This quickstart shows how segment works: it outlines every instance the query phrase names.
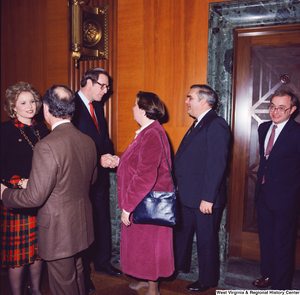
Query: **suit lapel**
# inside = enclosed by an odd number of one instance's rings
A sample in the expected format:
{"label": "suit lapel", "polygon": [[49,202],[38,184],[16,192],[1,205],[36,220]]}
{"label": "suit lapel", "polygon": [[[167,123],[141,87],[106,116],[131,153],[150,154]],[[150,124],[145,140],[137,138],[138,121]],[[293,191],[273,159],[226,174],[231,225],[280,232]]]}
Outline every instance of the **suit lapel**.
{"label": "suit lapel", "polygon": [[77,98],[78,105],[76,106],[80,108],[81,115],[88,119],[90,122],[94,124],[93,120],[87,108],[82,100],[78,94],[78,100]]}
{"label": "suit lapel", "polygon": [[181,142],[177,152],[175,157],[179,157],[188,146],[194,139],[197,135],[202,129],[202,128],[207,122],[211,120],[211,119],[215,114],[213,110],[210,110],[201,120],[196,126],[193,131],[189,134],[188,135],[190,128],[188,131]]}
{"label": "suit lapel", "polygon": [[176,155],[178,158],[188,146],[193,140],[201,129],[203,125],[201,120],[194,129],[193,131],[189,133],[190,128],[188,131],[181,142],[177,152]]}
{"label": "suit lapel", "polygon": [[[97,128],[93,120],[89,111],[82,100],[78,94],[77,101],[78,103],[76,107],[78,107],[80,108],[81,116],[83,116],[87,121],[89,125],[93,126],[93,127],[98,134],[98,132]],[[94,110],[96,114],[98,120],[98,124],[100,132],[101,132],[101,125],[100,123],[101,117],[102,116],[98,115],[99,111],[98,109],[98,105],[94,104],[93,103]]]}
{"label": "suit lapel", "polygon": [[276,151],[285,143],[287,142],[287,138],[289,134],[291,127],[292,129],[293,124],[293,120],[290,119],[286,124],[280,133],[270,153],[268,160],[272,159],[274,157],[274,153],[276,156]]}
{"label": "suit lapel", "polygon": [[262,157],[266,156],[264,154],[264,144],[266,136],[271,124],[272,124],[272,121],[270,121],[268,122],[264,125],[262,125],[261,134],[260,138],[259,139],[260,155]]}

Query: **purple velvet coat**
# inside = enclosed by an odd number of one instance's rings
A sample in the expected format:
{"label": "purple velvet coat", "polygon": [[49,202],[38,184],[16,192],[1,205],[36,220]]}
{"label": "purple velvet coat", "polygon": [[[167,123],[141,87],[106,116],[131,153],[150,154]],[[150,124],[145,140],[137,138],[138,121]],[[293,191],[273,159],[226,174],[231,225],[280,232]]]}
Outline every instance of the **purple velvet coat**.
{"label": "purple velvet coat", "polygon": [[[126,150],[121,158],[117,172],[118,182],[118,201],[120,209],[131,213],[148,192],[152,191],[172,191],[173,188],[164,152],[159,134],[161,135],[168,159],[171,166],[170,148],[168,140],[164,130],[157,120],[140,132]],[[127,274],[142,279],[154,281],[161,277],[170,277],[174,271],[174,264],[173,245],[172,228],[152,225],[145,225],[133,224],[131,215],[131,225],[127,228],[122,222],[121,233],[120,258],[123,271]]]}

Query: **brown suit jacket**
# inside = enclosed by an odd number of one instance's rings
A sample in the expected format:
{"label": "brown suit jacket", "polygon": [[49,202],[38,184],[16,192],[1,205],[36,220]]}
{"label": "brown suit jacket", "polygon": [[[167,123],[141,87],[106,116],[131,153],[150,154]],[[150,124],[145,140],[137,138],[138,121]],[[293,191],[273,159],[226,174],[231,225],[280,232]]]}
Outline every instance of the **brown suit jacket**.
{"label": "brown suit jacket", "polygon": [[89,197],[89,189],[91,182],[95,181],[97,172],[96,167],[97,157],[95,145],[92,139],[79,131],[74,127],[72,123],[63,123],[55,128],[51,133],[35,145],[32,166],[27,188],[22,190],[10,189],[6,189],[3,194],[3,204],[8,208],[22,208],[39,207],[37,218],[39,243],[39,253],[42,258],[49,261],[70,257],[87,248],[94,240],[93,232],[92,209],[91,203]]}

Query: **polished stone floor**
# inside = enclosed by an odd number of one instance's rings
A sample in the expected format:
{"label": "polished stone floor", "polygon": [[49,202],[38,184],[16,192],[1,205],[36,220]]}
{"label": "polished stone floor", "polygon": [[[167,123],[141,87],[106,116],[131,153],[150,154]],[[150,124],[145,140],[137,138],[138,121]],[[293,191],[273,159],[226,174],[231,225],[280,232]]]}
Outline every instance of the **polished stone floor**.
{"label": "polished stone floor", "polygon": [[[221,266],[220,280],[218,286],[225,289],[247,289],[249,290],[254,289],[258,289],[252,285],[252,281],[260,277],[260,263],[256,261],[238,258],[231,258],[226,262],[222,263]],[[300,290],[300,268],[296,268],[293,280],[292,289],[296,290]]]}
{"label": "polished stone floor", "polygon": [[[256,261],[246,259],[238,258],[232,258],[225,262],[221,262],[220,269],[220,279],[218,285],[219,288],[231,290],[237,289],[248,290],[257,290],[257,288],[251,284],[256,279],[260,277],[260,263]],[[177,278],[182,280],[195,281],[198,279],[198,272],[195,259],[192,263],[191,273],[187,274],[179,273]],[[297,268],[294,275],[292,287],[293,290],[300,290],[300,268]]]}
{"label": "polished stone floor", "polygon": [[[252,285],[253,281],[261,276],[260,273],[260,263],[257,261],[239,258],[231,258],[224,262],[221,262],[220,269],[220,277],[218,285],[219,288],[231,290],[239,289],[246,290],[257,290],[258,288]],[[197,281],[198,277],[197,258],[197,254],[194,246],[193,248],[192,259],[190,273],[187,274],[181,273],[178,274],[177,279],[189,281]],[[296,268],[294,275],[292,287],[293,290],[300,290],[300,268]],[[114,249],[112,263],[117,266],[119,266],[119,260],[118,249]]]}
{"label": "polished stone floor", "polygon": [[[221,263],[220,274],[220,279],[217,288],[208,290],[208,291],[201,294],[210,295],[214,295],[216,290],[259,290],[252,285],[252,281],[260,276],[260,266],[258,262],[250,260],[233,258]],[[96,288],[95,295],[133,295],[135,294],[144,295],[146,291],[145,289],[135,291],[128,288],[129,283],[135,282],[134,278],[124,275],[119,278],[111,278],[104,274],[97,274],[93,270],[91,276]],[[192,281],[196,281],[198,273],[197,272],[195,257],[193,257],[191,273],[187,274],[179,273],[176,280],[176,278],[164,280],[161,285],[161,294],[166,295],[176,295],[193,294],[186,290],[186,286]],[[6,295],[10,294],[6,271],[1,270],[1,275],[0,294]],[[48,279],[46,273],[44,273],[42,281],[42,295],[50,295]],[[292,287],[295,290],[300,290],[300,269],[296,269]],[[117,251],[114,251],[114,256],[112,262],[115,266],[119,266],[119,256]],[[29,283],[28,279],[26,285],[30,284]],[[91,263],[92,271],[93,267]]]}

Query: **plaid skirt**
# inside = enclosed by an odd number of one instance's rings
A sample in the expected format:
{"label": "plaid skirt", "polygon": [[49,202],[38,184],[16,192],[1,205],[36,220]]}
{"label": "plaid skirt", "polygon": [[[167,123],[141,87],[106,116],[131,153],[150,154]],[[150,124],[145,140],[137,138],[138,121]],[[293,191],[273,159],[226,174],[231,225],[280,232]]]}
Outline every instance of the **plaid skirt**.
{"label": "plaid skirt", "polygon": [[35,260],[40,259],[38,255],[38,234],[37,227],[36,216],[31,215],[13,214],[3,206],[1,206],[1,259],[2,267],[17,267],[30,264],[34,262]]}

